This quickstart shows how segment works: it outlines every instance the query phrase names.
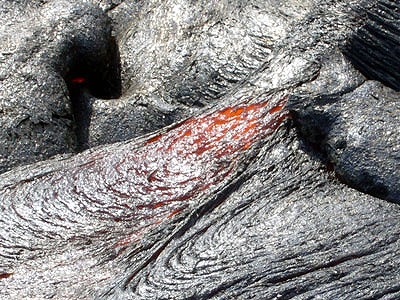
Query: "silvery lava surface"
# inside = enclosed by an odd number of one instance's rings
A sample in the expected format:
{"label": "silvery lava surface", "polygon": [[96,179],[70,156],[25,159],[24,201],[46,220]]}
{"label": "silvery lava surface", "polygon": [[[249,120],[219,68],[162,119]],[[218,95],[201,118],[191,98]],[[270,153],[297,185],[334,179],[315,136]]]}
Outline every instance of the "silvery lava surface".
{"label": "silvery lava surface", "polygon": [[400,232],[396,225],[400,217],[399,74],[399,1],[168,1],[1,1],[0,6],[0,263],[0,299],[272,299],[276,298],[369,299],[399,299]]}

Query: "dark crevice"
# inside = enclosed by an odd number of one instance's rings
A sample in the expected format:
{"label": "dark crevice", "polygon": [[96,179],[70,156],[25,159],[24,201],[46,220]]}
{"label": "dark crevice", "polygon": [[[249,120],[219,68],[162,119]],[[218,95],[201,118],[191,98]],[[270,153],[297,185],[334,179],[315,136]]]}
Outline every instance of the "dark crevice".
{"label": "dark crevice", "polygon": [[372,251],[366,251],[364,252],[356,253],[354,254],[335,259],[325,264],[318,265],[312,268],[297,272],[286,275],[280,276],[273,278],[269,279],[268,282],[272,284],[282,284],[294,279],[325,269],[332,268],[336,267],[342,264],[356,259],[360,259],[364,257],[375,253]]}
{"label": "dark crevice", "polygon": [[108,13],[116,9],[121,5],[124,4],[125,0],[121,0],[123,1],[115,1],[115,4],[113,0],[109,5],[104,11],[106,13]]}
{"label": "dark crevice", "polygon": [[100,55],[96,53],[89,53],[85,50],[80,50],[79,43],[72,48],[73,57],[64,78],[67,84],[70,99],[74,122],[74,129],[77,143],[76,150],[79,152],[89,148],[88,139],[89,141],[89,131],[92,109],[92,105],[95,98],[104,99],[116,99],[120,97],[121,91],[120,57],[118,47],[114,38],[110,37],[107,44],[104,45],[104,51]]}
{"label": "dark crevice", "polygon": [[[400,295],[399,296],[400,290],[400,285],[397,285],[390,288],[388,288],[368,298],[364,298],[367,300],[380,299],[387,299],[385,300],[392,299],[399,299]],[[390,295],[390,299],[389,297]]]}
{"label": "dark crevice", "polygon": [[[328,170],[333,168],[331,159],[329,157],[327,149],[327,140],[329,132],[331,131],[336,117],[335,115],[331,116],[322,111],[315,110],[312,105],[300,108],[296,106],[304,101],[302,98],[293,97],[290,100],[289,109],[293,119],[293,124],[296,129],[298,135],[302,141],[302,150],[309,154],[314,159],[325,165]],[[324,99],[317,99],[318,103],[333,103],[337,101],[337,97],[331,97],[333,98],[327,97]]]}
{"label": "dark crevice", "polygon": [[349,180],[346,176],[339,173],[336,174],[336,178],[341,182],[349,186],[354,186],[359,189],[363,192],[371,195],[377,198],[391,200],[389,199],[388,198],[389,194],[388,187],[383,184],[384,183],[378,184],[377,181],[376,177],[366,172],[361,172],[360,177],[363,179],[362,182],[363,185],[361,189],[357,186],[361,185],[350,178]]}

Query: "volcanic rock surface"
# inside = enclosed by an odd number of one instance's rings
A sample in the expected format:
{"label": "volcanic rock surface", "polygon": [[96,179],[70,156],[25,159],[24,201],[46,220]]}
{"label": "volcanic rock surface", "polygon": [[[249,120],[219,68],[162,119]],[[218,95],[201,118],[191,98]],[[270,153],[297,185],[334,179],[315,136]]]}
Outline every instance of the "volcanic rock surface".
{"label": "volcanic rock surface", "polygon": [[399,139],[400,113],[399,94],[400,2],[384,0],[320,1],[315,0],[265,1],[192,1],[74,0],[12,1],[0,0],[0,219],[0,298],[9,299],[340,299],[399,299],[400,228],[400,146]]}

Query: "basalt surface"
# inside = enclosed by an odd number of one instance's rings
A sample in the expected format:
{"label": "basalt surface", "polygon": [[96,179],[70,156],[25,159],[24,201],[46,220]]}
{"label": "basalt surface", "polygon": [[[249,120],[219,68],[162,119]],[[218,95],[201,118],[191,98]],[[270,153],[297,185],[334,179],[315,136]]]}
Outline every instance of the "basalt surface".
{"label": "basalt surface", "polygon": [[0,299],[322,299],[399,299],[400,230],[396,226],[400,217],[400,149],[398,129],[400,125],[399,87],[400,5],[398,1],[195,1],[62,1],[10,1],[0,0],[0,37],[0,186]]}

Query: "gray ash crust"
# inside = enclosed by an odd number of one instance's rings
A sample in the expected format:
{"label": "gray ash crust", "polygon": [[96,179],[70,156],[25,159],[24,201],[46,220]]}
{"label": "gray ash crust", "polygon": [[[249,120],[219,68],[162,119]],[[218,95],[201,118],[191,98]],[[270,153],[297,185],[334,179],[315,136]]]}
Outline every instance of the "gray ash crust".
{"label": "gray ash crust", "polygon": [[[102,299],[270,299],[274,298],[373,299],[396,299],[400,297],[398,267],[399,257],[398,205],[381,200],[399,201],[398,93],[393,90],[398,82],[378,55],[390,56],[395,67],[399,60],[381,34],[382,25],[370,21],[369,11],[377,15],[376,7],[393,5],[391,1],[312,2],[290,1],[286,10],[274,1],[250,4],[237,1],[241,15],[226,14],[222,3],[215,8],[202,2],[189,23],[175,24],[163,15],[172,15],[172,2],[91,1],[106,11],[110,19],[89,2],[27,1],[2,1],[2,24],[12,23],[21,34],[2,49],[1,89],[2,121],[21,139],[16,144],[3,134],[2,170],[51,157],[55,154],[70,153],[37,164],[24,166],[0,175],[0,195],[11,185],[37,180],[38,200],[45,201],[41,194],[41,178],[47,174],[61,175],[67,170],[85,164],[93,151],[108,154],[123,148],[124,143],[89,150],[72,158],[71,154],[84,148],[137,137],[213,107],[218,101],[218,107],[273,89],[289,88],[292,94],[288,104],[295,120],[286,124],[247,161],[244,170],[237,179],[187,209],[183,214],[120,253],[114,249],[115,241],[130,233],[130,223],[93,222],[81,230],[74,220],[58,234],[45,233],[52,223],[65,217],[63,209],[54,209],[60,202],[38,207],[47,218],[32,214],[32,229],[19,232],[22,222],[17,215],[2,213],[0,235],[32,244],[16,247],[1,240],[0,274],[11,274],[0,279],[0,295],[5,298]],[[76,120],[66,82],[69,74],[68,36],[90,27],[83,39],[88,49],[76,51],[81,55],[96,49],[97,56],[89,59],[88,70],[111,54],[121,57],[121,98],[113,88],[104,99],[86,87],[77,94],[90,112],[90,118],[81,122],[87,125],[79,141],[76,130]],[[280,29],[263,27],[268,33],[265,38],[256,34],[245,15],[262,15],[262,6],[275,8],[263,13]],[[362,37],[367,29],[381,47],[370,49],[367,43],[363,45],[370,56],[361,55],[354,43],[346,44],[351,50],[342,55],[337,48],[347,42]],[[0,196],[2,206],[12,209],[22,204],[13,196]],[[52,28],[36,24],[40,11],[47,15]],[[226,46],[231,34],[238,42],[239,51]],[[60,24],[61,42],[47,33],[59,34],[55,24]],[[119,48],[119,53],[112,52],[112,33]],[[196,8],[190,2],[180,1],[189,12]],[[146,34],[151,23],[160,29]],[[50,13],[50,7],[59,8],[57,17]],[[344,7],[356,8],[349,16]],[[95,190],[95,181],[88,181],[87,185]],[[255,47],[254,56],[245,47]],[[14,223],[15,231],[4,230]],[[176,28],[183,28],[182,35],[176,34]],[[111,72],[119,72],[117,65]],[[219,45],[218,35],[224,41]]]}

